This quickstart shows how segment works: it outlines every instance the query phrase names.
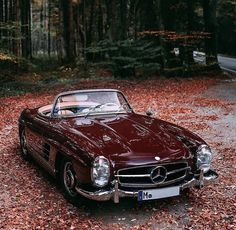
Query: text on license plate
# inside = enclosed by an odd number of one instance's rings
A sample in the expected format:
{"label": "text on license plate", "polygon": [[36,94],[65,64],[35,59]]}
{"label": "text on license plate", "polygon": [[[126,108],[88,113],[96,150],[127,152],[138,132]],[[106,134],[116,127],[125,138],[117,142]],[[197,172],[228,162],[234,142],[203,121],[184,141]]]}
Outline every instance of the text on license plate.
{"label": "text on license plate", "polygon": [[180,193],[180,188],[179,186],[175,186],[175,187],[162,188],[158,189],[154,189],[138,191],[138,201],[149,200],[165,198],[169,197],[178,196]]}

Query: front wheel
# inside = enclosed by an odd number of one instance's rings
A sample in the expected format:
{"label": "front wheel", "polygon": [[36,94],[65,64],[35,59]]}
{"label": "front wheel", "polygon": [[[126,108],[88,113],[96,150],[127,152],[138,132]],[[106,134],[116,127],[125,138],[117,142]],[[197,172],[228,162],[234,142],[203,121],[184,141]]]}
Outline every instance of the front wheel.
{"label": "front wheel", "polygon": [[65,196],[68,201],[74,204],[77,204],[78,200],[78,194],[75,189],[75,187],[77,183],[76,175],[71,161],[67,159],[63,159],[65,160],[62,160],[60,172],[60,182],[64,191]]}

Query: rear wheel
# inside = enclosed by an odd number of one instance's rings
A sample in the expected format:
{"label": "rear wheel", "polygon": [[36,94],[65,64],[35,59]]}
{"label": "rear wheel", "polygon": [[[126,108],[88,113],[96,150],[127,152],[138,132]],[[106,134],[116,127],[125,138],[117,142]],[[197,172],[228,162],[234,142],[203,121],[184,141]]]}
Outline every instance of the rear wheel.
{"label": "rear wheel", "polygon": [[78,194],[75,189],[77,182],[75,171],[74,171],[72,163],[69,159],[63,159],[61,163],[60,174],[60,182],[64,191],[65,196],[68,201],[74,204],[77,204],[78,200]]}
{"label": "rear wheel", "polygon": [[23,129],[21,130],[20,131],[20,140],[21,154],[23,158],[23,159],[28,160],[29,160],[30,157],[27,146],[27,142],[25,134],[25,130]]}

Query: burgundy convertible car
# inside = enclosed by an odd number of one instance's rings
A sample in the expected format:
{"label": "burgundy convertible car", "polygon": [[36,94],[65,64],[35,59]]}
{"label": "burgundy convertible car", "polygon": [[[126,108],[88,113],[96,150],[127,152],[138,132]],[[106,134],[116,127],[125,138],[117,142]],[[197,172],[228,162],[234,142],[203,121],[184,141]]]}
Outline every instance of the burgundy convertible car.
{"label": "burgundy convertible car", "polygon": [[94,90],[84,90],[65,92],[57,95],[53,104],[34,109],[25,109],[19,119],[19,130],[21,150],[23,158],[27,159],[32,156],[51,174],[59,180],[68,199],[72,202],[76,201],[79,195],[90,199],[101,201],[113,199],[116,204],[121,197],[136,197],[138,201],[156,199],[180,195],[181,191],[190,187],[200,187],[216,179],[219,175],[210,169],[212,154],[210,148],[200,137],[181,127],[152,117],[134,113],[126,98],[120,91],[107,89]]}

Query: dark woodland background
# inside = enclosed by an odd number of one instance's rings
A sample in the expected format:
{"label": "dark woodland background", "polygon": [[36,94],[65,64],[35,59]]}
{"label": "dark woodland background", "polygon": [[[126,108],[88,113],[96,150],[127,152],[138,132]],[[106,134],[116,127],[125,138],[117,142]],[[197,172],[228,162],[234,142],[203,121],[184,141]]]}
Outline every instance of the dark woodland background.
{"label": "dark woodland background", "polygon": [[[218,68],[217,54],[224,54],[236,56],[236,0],[230,0],[30,0],[0,0],[0,62],[1,74],[4,70],[11,71],[33,71],[35,67],[41,69],[53,68],[57,66],[68,65],[75,67],[82,66],[86,69],[90,65],[111,71],[115,77],[124,77],[154,74],[163,74],[168,76],[189,74]],[[205,55],[204,63],[195,63],[193,56],[193,51],[200,51],[200,55]]]}

